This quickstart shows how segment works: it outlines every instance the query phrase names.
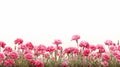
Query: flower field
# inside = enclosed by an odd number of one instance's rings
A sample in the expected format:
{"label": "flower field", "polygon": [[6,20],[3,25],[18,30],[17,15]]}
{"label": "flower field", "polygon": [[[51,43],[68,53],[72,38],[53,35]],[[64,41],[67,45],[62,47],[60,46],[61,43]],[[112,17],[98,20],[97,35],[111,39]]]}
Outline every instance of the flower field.
{"label": "flower field", "polygon": [[[62,41],[58,39],[55,40],[51,43],[54,44],[50,46],[46,46],[41,44],[37,46],[33,45],[32,42],[28,42],[24,44],[24,43],[23,39],[19,38],[15,39],[14,42],[14,49],[12,48],[3,41],[0,41],[0,67],[120,67],[120,47],[119,43],[120,42],[116,43],[111,40],[107,40],[102,44],[93,45],[86,41],[80,40],[80,36],[78,35],[74,35],[71,37],[71,41],[76,42],[75,46],[78,46],[76,47],[68,47],[63,49],[62,45]],[[104,45],[108,47],[109,48],[105,48]],[[108,51],[105,49],[109,49]]]}

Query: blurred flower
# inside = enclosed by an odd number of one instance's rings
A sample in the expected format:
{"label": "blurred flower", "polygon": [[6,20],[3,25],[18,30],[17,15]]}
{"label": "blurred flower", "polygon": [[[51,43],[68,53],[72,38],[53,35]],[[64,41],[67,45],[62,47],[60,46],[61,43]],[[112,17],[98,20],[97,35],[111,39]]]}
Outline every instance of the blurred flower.
{"label": "blurred flower", "polygon": [[118,50],[117,49],[117,47],[113,45],[112,45],[108,48],[112,51]]}
{"label": "blurred flower", "polygon": [[33,44],[31,42],[27,42],[29,43],[26,43],[26,47],[31,50],[34,48]]}
{"label": "blurred flower", "polygon": [[107,61],[103,61],[102,63],[101,61],[101,65],[105,66],[103,67],[108,67],[108,62]]}
{"label": "blurred flower", "polygon": [[15,61],[12,59],[8,59],[4,61],[4,66],[7,67],[12,67],[13,64],[15,64]]}
{"label": "blurred flower", "polygon": [[120,52],[120,45],[118,45],[118,49]]}
{"label": "blurred flower", "polygon": [[2,53],[0,53],[0,60],[3,60],[5,57],[6,56]]}
{"label": "blurred flower", "polygon": [[17,59],[18,57],[18,53],[12,51],[12,52],[9,53],[9,57],[12,59]]}
{"label": "blurred flower", "polygon": [[90,49],[93,51],[95,51],[96,50],[96,46],[94,45],[90,45]]}
{"label": "blurred flower", "polygon": [[64,67],[69,67],[67,62],[65,61],[61,63],[61,66]]}
{"label": "blurred flower", "polygon": [[12,52],[12,48],[8,46],[6,47],[5,47],[3,51],[6,52]]}
{"label": "blurred flower", "polygon": [[44,63],[42,61],[38,60],[35,61],[35,66],[38,67],[44,67]]}
{"label": "blurred flower", "polygon": [[113,42],[111,40],[107,40],[104,42],[106,46],[107,44],[108,46],[113,45]]}
{"label": "blurred flower", "polygon": [[95,47],[97,47],[97,49],[103,49],[104,48],[103,45],[99,44]]}
{"label": "blurred flower", "polygon": [[54,40],[53,44],[57,45],[62,44],[61,40],[57,39],[55,40]]}
{"label": "blurred flower", "polygon": [[14,42],[14,43],[19,45],[23,43],[23,39],[19,38],[17,38]]}
{"label": "blurred flower", "polygon": [[65,53],[69,54],[73,52],[74,48],[75,47],[67,47],[69,48],[65,48],[64,51]]}
{"label": "blurred flower", "polygon": [[80,36],[78,35],[73,35],[72,38],[72,40],[76,40],[80,39]]}
{"label": "blurred flower", "polygon": [[3,61],[3,60],[0,59],[0,65],[2,65]]}
{"label": "blurred flower", "polygon": [[19,46],[20,49],[25,50],[27,49],[26,45],[22,44]]}
{"label": "blurred flower", "polygon": [[84,56],[88,56],[90,54],[90,50],[89,49],[85,49],[83,52],[83,53]]}
{"label": "blurred flower", "polygon": [[108,54],[104,53],[102,54],[102,58],[105,62],[106,61],[110,60],[110,56]]}
{"label": "blurred flower", "polygon": [[24,55],[25,59],[29,60],[29,61],[33,59],[33,55],[29,53],[28,53]]}
{"label": "blurred flower", "polygon": [[63,49],[62,46],[58,46],[57,48],[58,50],[62,50]]}
{"label": "blurred flower", "polygon": [[31,65],[35,65],[36,60],[32,59],[30,62]]}
{"label": "blurred flower", "polygon": [[46,51],[46,46],[41,44],[40,45],[36,47],[36,51],[40,52],[41,51]]}
{"label": "blurred flower", "polygon": [[46,50],[47,51],[51,53],[55,51],[55,47],[53,46],[48,46]]}
{"label": "blurred flower", "polygon": [[79,50],[78,48],[73,48],[73,54],[77,54],[78,55],[80,51]]}
{"label": "blurred flower", "polygon": [[99,44],[97,46],[97,50],[98,48],[100,53],[104,53],[105,51],[105,47],[104,49],[103,45]]}
{"label": "blurred flower", "polygon": [[6,44],[5,42],[1,41],[0,42],[0,47],[4,48]]}
{"label": "blurred flower", "polygon": [[44,53],[44,57],[47,58],[51,55],[48,53]]}
{"label": "blurred flower", "polygon": [[79,45],[80,47],[89,48],[89,43],[85,41],[81,41]]}

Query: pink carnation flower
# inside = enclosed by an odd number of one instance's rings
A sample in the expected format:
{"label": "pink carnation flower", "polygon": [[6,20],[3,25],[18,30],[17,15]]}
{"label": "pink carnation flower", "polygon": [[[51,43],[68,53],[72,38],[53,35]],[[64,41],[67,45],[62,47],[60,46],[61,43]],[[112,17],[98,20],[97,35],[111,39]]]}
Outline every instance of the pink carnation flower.
{"label": "pink carnation flower", "polygon": [[48,46],[46,50],[47,51],[51,53],[55,51],[55,47],[53,46]]}
{"label": "pink carnation flower", "polygon": [[113,45],[112,45],[108,48],[112,51],[118,50],[117,49],[117,47]]}
{"label": "pink carnation flower", "polygon": [[103,67],[108,67],[108,62],[107,61],[103,61],[102,63],[101,61],[101,65],[105,66]]}
{"label": "pink carnation flower", "polygon": [[8,59],[4,61],[4,66],[7,67],[12,67],[13,65],[14,63],[15,65],[15,61],[12,59]]}
{"label": "pink carnation flower", "polygon": [[55,40],[54,40],[53,44],[57,45],[62,44],[61,40],[57,39]]}
{"label": "pink carnation flower", "polygon": [[27,42],[29,43],[26,43],[26,47],[31,50],[34,48],[33,44],[31,42]]}
{"label": "pink carnation flower", "polygon": [[93,51],[95,51],[96,50],[96,46],[94,45],[90,45],[90,49]]}
{"label": "pink carnation flower", "polygon": [[25,50],[27,49],[26,45],[22,44],[19,46],[20,49]]}
{"label": "pink carnation flower", "polygon": [[42,61],[38,60],[36,60],[35,65],[37,67],[44,67],[44,63]]}
{"label": "pink carnation flower", "polygon": [[89,48],[89,43],[85,41],[81,41],[79,45],[80,47]]}
{"label": "pink carnation flower", "polygon": [[66,63],[65,61],[61,63],[61,66],[64,67],[69,67],[67,61]]}
{"label": "pink carnation flower", "polygon": [[13,59],[17,59],[18,57],[18,53],[14,52],[10,52],[9,55],[10,58]]}
{"label": "pink carnation flower", "polygon": [[89,49],[85,49],[83,52],[84,57],[85,56],[88,56],[90,52],[90,50]]}
{"label": "pink carnation flower", "polygon": [[23,43],[23,39],[19,38],[17,38],[14,42],[15,44],[19,44],[19,45]]}
{"label": "pink carnation flower", "polygon": [[2,53],[0,53],[0,60],[3,60],[5,57],[6,56]]}
{"label": "pink carnation flower", "polygon": [[108,46],[113,45],[113,42],[111,40],[107,40],[104,42],[106,46],[107,44]]}
{"label": "pink carnation flower", "polygon": [[79,38],[80,40],[80,36],[78,35],[73,35],[72,38],[72,40],[76,40],[76,42]]}
{"label": "pink carnation flower", "polygon": [[0,66],[3,62],[4,61],[0,59]]}
{"label": "pink carnation flower", "polygon": [[12,52],[12,48],[8,46],[6,47],[5,47],[3,51],[6,52]]}
{"label": "pink carnation flower", "polygon": [[0,42],[0,47],[4,48],[6,44],[5,42],[1,41]]}
{"label": "pink carnation flower", "polygon": [[25,59],[29,60],[29,61],[33,59],[33,55],[29,53],[28,53],[24,55]]}
{"label": "pink carnation flower", "polygon": [[106,61],[110,60],[110,56],[108,54],[104,53],[102,54],[102,58],[105,62]]}
{"label": "pink carnation flower", "polygon": [[32,59],[30,62],[31,65],[35,65],[35,61],[37,60]]}

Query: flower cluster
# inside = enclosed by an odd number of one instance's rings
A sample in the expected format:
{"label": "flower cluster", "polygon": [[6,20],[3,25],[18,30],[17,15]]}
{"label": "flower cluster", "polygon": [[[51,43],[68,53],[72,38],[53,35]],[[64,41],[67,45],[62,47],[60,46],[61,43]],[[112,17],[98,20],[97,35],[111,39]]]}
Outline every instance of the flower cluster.
{"label": "flower cluster", "polygon": [[[60,39],[55,39],[52,43],[55,45],[48,46],[41,44],[36,46],[35,44],[34,46],[32,42],[30,42],[24,43],[23,39],[22,38],[18,38],[14,41],[15,47],[14,49],[9,46],[7,46],[5,42],[1,41],[0,42],[0,67],[99,67],[120,67],[120,45],[115,43],[111,40],[107,40],[103,43],[105,44],[99,44],[95,45],[91,44],[88,42],[84,40],[80,40],[80,36],[78,35],[73,35],[71,39],[71,40],[76,42],[77,43],[76,47],[68,47],[63,49],[62,45],[59,45],[63,43],[62,42]],[[109,46],[108,47],[109,50],[106,50],[105,46]]]}

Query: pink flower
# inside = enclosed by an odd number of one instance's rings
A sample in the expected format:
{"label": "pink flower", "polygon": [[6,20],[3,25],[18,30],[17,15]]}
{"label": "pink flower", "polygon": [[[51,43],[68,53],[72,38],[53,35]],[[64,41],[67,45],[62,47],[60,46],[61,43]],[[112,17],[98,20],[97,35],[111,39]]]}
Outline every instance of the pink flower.
{"label": "pink flower", "polygon": [[112,45],[108,48],[112,51],[118,50],[117,49],[117,47]]}
{"label": "pink flower", "polygon": [[57,48],[58,50],[62,50],[63,49],[62,46],[58,46]]}
{"label": "pink flower", "polygon": [[102,63],[101,61],[101,65],[104,65],[102,66],[106,67],[108,66],[108,62],[107,61],[103,61]]}
{"label": "pink flower", "polygon": [[61,63],[61,66],[64,67],[68,67],[68,63],[64,61],[64,62]]}
{"label": "pink flower", "polygon": [[46,51],[46,46],[42,45],[38,45],[40,46],[35,46],[34,48],[34,52],[38,54],[44,54]]}
{"label": "pink flower", "polygon": [[93,55],[92,56],[95,58],[99,58],[100,57],[100,53],[96,52],[91,54]]}
{"label": "pink flower", "polygon": [[104,48],[103,45],[99,44],[97,45],[97,49],[103,49]]}
{"label": "pink flower", "polygon": [[78,48],[74,48],[73,53],[75,54],[79,54],[79,49]]}
{"label": "pink flower", "polygon": [[35,65],[36,60],[32,59],[30,62],[31,65]]}
{"label": "pink flower", "polygon": [[120,61],[120,53],[118,52],[114,52],[113,54],[115,58],[119,61]]}
{"label": "pink flower", "polygon": [[116,61],[120,61],[120,52],[119,51],[115,51],[112,53],[115,58],[118,60]]}
{"label": "pink flower", "polygon": [[110,60],[110,56],[108,54],[104,53],[102,54],[102,58],[105,62],[106,61]]}
{"label": "pink flower", "polygon": [[103,45],[99,44],[97,46],[97,50],[98,48],[100,53],[104,53],[105,51],[105,47],[104,49]]}
{"label": "pink flower", "polygon": [[90,50],[89,49],[85,49],[83,52],[84,57],[85,56],[88,56],[90,52]]}
{"label": "pink flower", "polygon": [[31,42],[27,42],[29,43],[26,43],[26,47],[31,50],[34,48],[33,44]]}
{"label": "pink flower", "polygon": [[18,57],[18,53],[14,52],[10,52],[9,55],[10,58],[13,59],[17,59]]}
{"label": "pink flower", "polygon": [[3,51],[6,52],[12,52],[12,48],[8,46],[6,47],[5,47]]}
{"label": "pink flower", "polygon": [[119,44],[118,49],[120,52],[120,46]]}
{"label": "pink flower", "polygon": [[89,43],[85,41],[81,41],[79,45],[80,47],[89,48]]}
{"label": "pink flower", "polygon": [[61,56],[61,53],[59,52],[57,52],[57,56]]}
{"label": "pink flower", "polygon": [[33,55],[29,53],[28,53],[24,55],[25,59],[29,60],[29,61],[33,59]]}
{"label": "pink flower", "polygon": [[5,42],[1,41],[0,42],[0,47],[4,48],[6,44]]}
{"label": "pink flower", "polygon": [[40,46],[35,46],[34,48],[34,52],[36,55],[43,54],[46,52],[46,46],[42,45],[38,45]]}
{"label": "pink flower", "polygon": [[6,67],[10,67],[11,66],[12,67],[13,64],[15,64],[15,61],[12,59],[8,59],[4,61],[4,66]]}
{"label": "pink flower", "polygon": [[23,39],[19,38],[17,38],[14,42],[14,43],[19,45],[23,43]]}
{"label": "pink flower", "polygon": [[104,47],[103,49],[99,49],[100,54],[101,53],[104,53],[105,51]]}
{"label": "pink flower", "polygon": [[54,61],[55,61],[55,57],[50,58]]}
{"label": "pink flower", "polygon": [[42,45],[38,45],[40,46],[36,46],[35,51],[36,51],[41,54],[43,54],[46,50],[46,46]]}
{"label": "pink flower", "polygon": [[20,49],[25,50],[27,49],[26,45],[22,44],[19,46]]}
{"label": "pink flower", "polygon": [[79,41],[77,40],[80,39],[80,36],[78,35],[73,35],[72,37],[72,41],[73,40]]}
{"label": "pink flower", "polygon": [[46,50],[47,51],[51,53],[55,51],[55,47],[51,46],[48,46]]}
{"label": "pink flower", "polygon": [[107,44],[108,46],[113,45],[113,42],[111,40],[107,40],[104,42],[106,46]]}
{"label": "pink flower", "polygon": [[0,53],[0,60],[3,60],[5,57],[6,56],[2,53]]}
{"label": "pink flower", "polygon": [[65,48],[64,51],[64,52],[68,54],[73,52],[74,48],[75,47],[67,47],[69,48]]}
{"label": "pink flower", "polygon": [[50,57],[50,54],[49,53],[45,53],[44,56],[46,58]]}
{"label": "pink flower", "polygon": [[24,51],[24,54],[29,54],[27,53],[32,54],[32,51],[27,49]]}
{"label": "pink flower", "polygon": [[54,40],[53,44],[57,45],[62,44],[61,40],[57,39],[55,40]]}
{"label": "pink flower", "polygon": [[116,46],[116,43],[111,44],[114,46]]}
{"label": "pink flower", "polygon": [[90,49],[93,51],[95,51],[96,50],[96,46],[94,45],[90,45]]}
{"label": "pink flower", "polygon": [[38,60],[36,60],[35,65],[37,67],[44,67],[44,63],[42,61]]}
{"label": "pink flower", "polygon": [[0,59],[0,66],[3,62],[4,61]]}

